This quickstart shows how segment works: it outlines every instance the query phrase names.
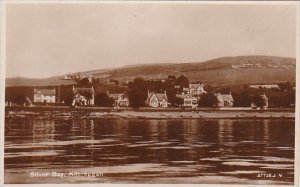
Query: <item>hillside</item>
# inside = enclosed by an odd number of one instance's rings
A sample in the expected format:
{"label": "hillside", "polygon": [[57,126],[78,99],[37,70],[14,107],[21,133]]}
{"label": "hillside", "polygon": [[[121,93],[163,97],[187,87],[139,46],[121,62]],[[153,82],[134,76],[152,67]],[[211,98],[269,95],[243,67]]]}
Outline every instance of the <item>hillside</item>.
{"label": "hillside", "polygon": [[50,86],[63,85],[67,85],[74,84],[75,82],[71,80],[63,80],[62,77],[53,77],[40,79],[28,78],[16,77],[18,78],[6,78],[6,87],[19,86]]}
{"label": "hillside", "polygon": [[[116,79],[122,82],[126,82],[132,80],[137,77],[156,79],[164,79],[169,75],[173,75],[178,76],[182,74],[186,76],[192,81],[201,81],[206,84],[210,84],[212,86],[225,86],[249,84],[276,83],[289,81],[291,82],[295,82],[296,72],[296,59],[292,58],[265,56],[239,56],[237,57],[227,57],[219,58],[203,62],[162,64],[150,64],[132,65],[114,69],[88,71],[93,73],[94,76],[102,81],[106,81],[112,79]],[[73,82],[68,80],[63,80],[62,77],[55,77],[44,79],[36,79],[10,78],[6,79],[6,86],[42,86],[44,85],[73,84]]]}

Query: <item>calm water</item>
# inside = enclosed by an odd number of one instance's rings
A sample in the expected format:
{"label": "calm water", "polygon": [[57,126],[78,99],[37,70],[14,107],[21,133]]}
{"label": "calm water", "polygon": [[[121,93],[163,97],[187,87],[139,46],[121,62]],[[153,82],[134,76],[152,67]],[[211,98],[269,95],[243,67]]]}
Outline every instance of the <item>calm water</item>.
{"label": "calm water", "polygon": [[48,120],[6,119],[5,134],[5,183],[125,183],[195,183],[204,184],[208,183],[251,184],[293,184],[294,170],[294,120],[201,120],[131,120],[117,119],[62,121]]}

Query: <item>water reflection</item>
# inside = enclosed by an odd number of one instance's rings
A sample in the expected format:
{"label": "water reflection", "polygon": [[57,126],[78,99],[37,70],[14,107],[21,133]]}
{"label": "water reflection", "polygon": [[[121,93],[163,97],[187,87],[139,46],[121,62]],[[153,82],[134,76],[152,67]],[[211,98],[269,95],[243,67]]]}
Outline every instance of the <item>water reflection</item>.
{"label": "water reflection", "polygon": [[[294,150],[294,120],[230,120],[226,119],[214,120],[129,120],[118,120],[114,119],[63,121],[47,120],[7,119],[5,127],[5,183],[50,183],[79,182],[121,182],[166,183],[223,183],[254,184],[262,182],[268,184],[293,184]],[[56,179],[46,178],[38,179],[29,177],[30,171],[55,171],[68,172],[74,169],[88,171],[100,171],[104,173],[102,177],[93,179],[78,177]],[[258,173],[282,174],[283,177],[271,178],[257,178]]]}

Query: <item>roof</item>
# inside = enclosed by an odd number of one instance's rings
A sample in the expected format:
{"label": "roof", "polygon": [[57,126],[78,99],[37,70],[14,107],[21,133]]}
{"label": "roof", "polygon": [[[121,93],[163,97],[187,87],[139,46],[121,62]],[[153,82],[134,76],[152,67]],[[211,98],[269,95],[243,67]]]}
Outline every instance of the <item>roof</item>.
{"label": "roof", "polygon": [[200,86],[203,87],[203,85],[199,83],[195,84],[189,84],[189,88],[193,88],[196,89]]}
{"label": "roof", "polygon": [[110,93],[106,95],[108,95],[108,96],[114,99],[119,99],[117,98],[124,96],[122,97],[126,97],[127,96],[123,93],[116,93],[112,94]]}
{"label": "roof", "polygon": [[94,91],[93,87],[89,88],[74,88],[73,86],[73,94],[79,94],[77,93],[81,94],[85,92],[88,92],[94,95],[95,94]]}
{"label": "roof", "polygon": [[43,95],[55,96],[56,94],[56,90],[54,89],[34,89],[34,94],[37,94],[39,92]]}
{"label": "roof", "polygon": [[222,97],[224,101],[231,102],[233,102],[234,101],[232,95],[230,94],[221,94]]}
{"label": "roof", "polygon": [[149,99],[155,94],[157,97],[159,101],[163,100],[164,97],[167,101],[168,98],[166,94],[167,93],[159,93],[151,92],[149,93],[148,94],[148,99]]}
{"label": "roof", "polygon": [[235,101],[234,100],[231,94],[225,94],[217,93],[215,94],[218,99],[221,99],[221,97],[223,101],[231,102]]}

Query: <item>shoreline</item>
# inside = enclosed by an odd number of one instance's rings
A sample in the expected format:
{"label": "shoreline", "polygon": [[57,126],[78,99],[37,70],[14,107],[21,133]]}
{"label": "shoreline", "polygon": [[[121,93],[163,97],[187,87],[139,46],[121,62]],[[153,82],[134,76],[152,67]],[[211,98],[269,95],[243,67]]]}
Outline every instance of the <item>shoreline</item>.
{"label": "shoreline", "polygon": [[106,109],[93,108],[92,110],[89,108],[81,109],[83,108],[66,108],[57,110],[56,108],[49,109],[49,107],[45,108],[35,107],[24,107],[20,108],[6,108],[5,114],[5,118],[9,119],[12,118],[22,118],[45,119],[61,120],[84,119],[295,119],[295,111],[291,109],[280,109],[254,110],[220,109],[190,110],[184,110],[180,109],[174,110],[168,110],[164,109],[160,110],[146,109],[129,109],[127,110],[123,109],[117,110],[104,108]]}

